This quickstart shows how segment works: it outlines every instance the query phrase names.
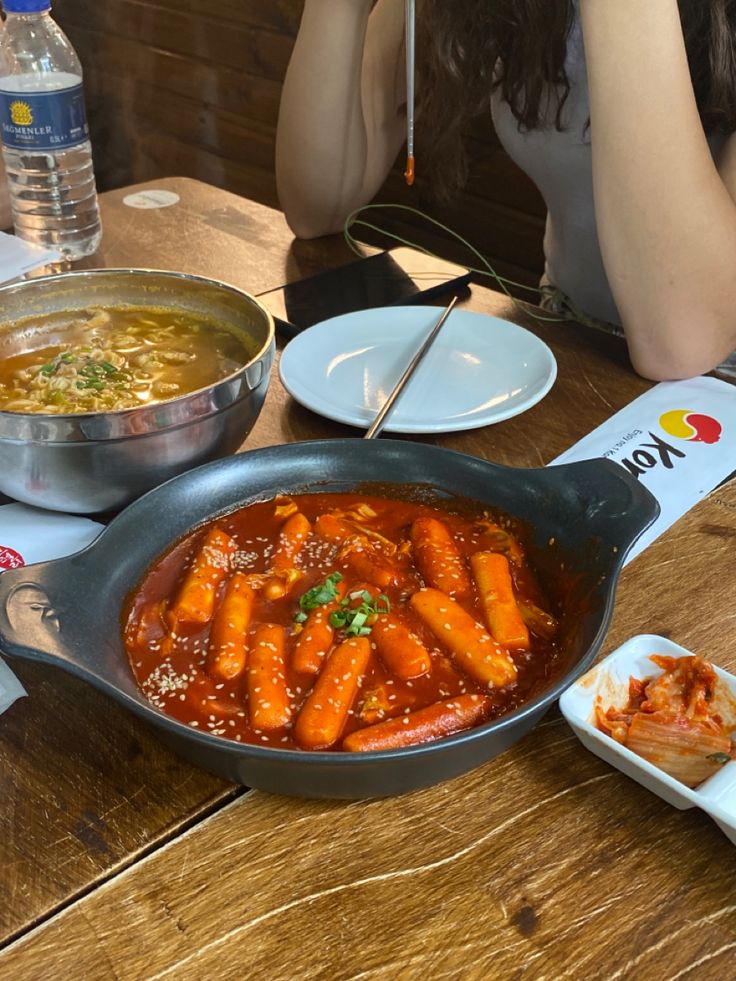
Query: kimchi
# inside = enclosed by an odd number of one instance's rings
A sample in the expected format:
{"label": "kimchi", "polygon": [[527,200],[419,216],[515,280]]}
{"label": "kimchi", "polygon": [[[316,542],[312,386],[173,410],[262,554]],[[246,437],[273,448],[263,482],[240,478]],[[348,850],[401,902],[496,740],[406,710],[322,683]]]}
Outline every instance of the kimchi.
{"label": "kimchi", "polygon": [[736,756],[732,734],[733,728],[713,706],[719,678],[711,664],[697,656],[674,657],[653,654],[649,659],[663,671],[661,675],[640,679],[631,676],[629,681],[628,702],[625,706],[604,708],[598,699],[595,709],[597,727],[619,743],[689,787],[696,787]]}

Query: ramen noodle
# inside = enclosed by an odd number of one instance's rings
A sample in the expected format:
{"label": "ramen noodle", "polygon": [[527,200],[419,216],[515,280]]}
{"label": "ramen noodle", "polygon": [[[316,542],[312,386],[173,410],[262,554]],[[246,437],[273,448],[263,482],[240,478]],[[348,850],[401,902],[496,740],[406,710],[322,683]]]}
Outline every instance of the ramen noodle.
{"label": "ramen noodle", "polygon": [[255,352],[247,350],[244,338],[224,325],[194,314],[153,307],[132,306],[115,308],[93,308],[70,315],[57,314],[15,322],[13,337],[26,338],[27,350],[0,359],[0,410],[8,412],[55,414],[102,412],[128,409],[172,399],[218,382],[244,365]]}

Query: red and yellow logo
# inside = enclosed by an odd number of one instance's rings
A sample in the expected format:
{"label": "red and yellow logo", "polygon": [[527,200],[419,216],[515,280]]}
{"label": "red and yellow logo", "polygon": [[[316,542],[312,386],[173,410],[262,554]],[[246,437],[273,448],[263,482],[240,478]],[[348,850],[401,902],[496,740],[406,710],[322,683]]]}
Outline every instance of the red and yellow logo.
{"label": "red and yellow logo", "polygon": [[711,444],[718,442],[722,431],[722,426],[716,419],[708,415],[687,410],[671,410],[660,416],[659,424],[669,435],[692,442],[700,442]]}
{"label": "red and yellow logo", "polygon": [[0,573],[4,570],[18,568],[24,566],[24,560],[20,553],[9,546],[0,545]]}

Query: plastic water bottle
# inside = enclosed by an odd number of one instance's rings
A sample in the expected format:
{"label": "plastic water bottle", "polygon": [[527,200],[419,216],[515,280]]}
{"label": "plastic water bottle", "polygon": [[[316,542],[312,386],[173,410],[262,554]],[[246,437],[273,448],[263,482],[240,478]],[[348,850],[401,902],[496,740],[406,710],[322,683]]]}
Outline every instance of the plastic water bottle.
{"label": "plastic water bottle", "polygon": [[93,254],[102,237],[83,91],[81,64],[71,44],[49,14],[51,0],[2,0],[6,16],[5,31],[0,30],[0,131],[16,235],[30,242],[57,250],[67,258],[74,259]]}

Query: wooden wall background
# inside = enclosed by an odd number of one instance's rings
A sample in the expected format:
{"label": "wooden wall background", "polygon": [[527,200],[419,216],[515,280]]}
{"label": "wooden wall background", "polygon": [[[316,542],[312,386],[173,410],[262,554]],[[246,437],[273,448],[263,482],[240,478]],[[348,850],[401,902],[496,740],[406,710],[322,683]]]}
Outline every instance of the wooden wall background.
{"label": "wooden wall background", "polygon": [[[103,190],[165,176],[191,176],[278,208],[273,163],[275,132],[281,85],[301,15],[301,0],[54,0],[53,14],[76,47],[85,70],[85,83],[98,186]],[[544,206],[534,187],[497,144],[489,120],[481,120],[470,135],[474,162],[468,189],[450,206],[440,209],[423,201],[420,181],[412,190],[404,187],[400,159],[378,199],[422,207],[467,238],[503,274],[533,285],[541,272]],[[414,241],[419,240],[444,256],[470,262],[468,252],[415,219],[390,223]],[[378,224],[390,224],[382,212]]]}

